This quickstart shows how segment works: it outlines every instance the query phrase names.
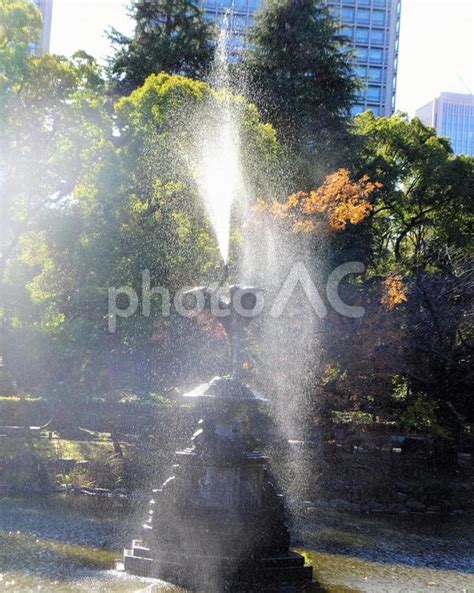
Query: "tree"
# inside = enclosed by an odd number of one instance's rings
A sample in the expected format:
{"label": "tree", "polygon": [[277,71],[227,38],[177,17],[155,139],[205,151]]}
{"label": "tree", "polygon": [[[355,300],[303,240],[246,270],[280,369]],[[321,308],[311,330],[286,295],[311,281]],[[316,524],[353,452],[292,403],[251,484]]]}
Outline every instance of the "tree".
{"label": "tree", "polygon": [[[277,217],[291,221],[293,233],[317,233],[319,237],[324,237],[347,228],[348,224],[355,225],[365,219],[372,207],[369,199],[375,190],[380,189],[381,184],[370,182],[368,176],[364,176],[357,181],[351,181],[349,169],[341,169],[327,176],[321,187],[310,192],[299,191],[291,195],[285,203],[274,201],[270,207],[270,211]],[[268,206],[262,200],[259,205],[261,210],[269,210]]]}
{"label": "tree", "polygon": [[[272,122],[286,141],[305,149],[306,157],[310,156],[307,149],[318,149],[318,154],[324,163],[344,146],[339,141],[344,131],[344,121],[349,112],[357,85],[351,70],[350,58],[347,52],[344,39],[339,33],[338,25],[331,16],[325,3],[320,0],[269,0],[257,18],[256,25],[250,37],[250,49],[244,59],[244,65],[250,80],[250,87],[264,116]],[[316,159],[312,157],[310,165],[315,166]]]}
{"label": "tree", "polygon": [[31,43],[39,40],[41,29],[41,14],[33,3],[25,1],[0,0],[0,121],[3,129],[6,103],[16,91],[21,83],[28,69],[28,62],[31,54],[30,49]]}
{"label": "tree", "polygon": [[452,253],[442,274],[420,269],[409,284],[409,293],[404,312],[406,318],[405,360],[407,387],[407,407],[410,412],[422,403],[431,411],[426,418],[417,419],[437,436],[448,442],[451,448],[459,443],[464,424],[474,419],[474,410],[471,394],[471,387],[474,376],[473,370],[474,336],[472,321],[473,281],[472,264],[466,254]]}
{"label": "tree", "polygon": [[410,121],[406,116],[395,115],[390,118],[377,118],[370,111],[356,117],[354,131],[360,141],[360,148],[354,166],[357,171],[367,173],[373,180],[381,183],[381,189],[377,194],[370,221],[372,240],[372,264],[379,271],[391,271],[393,267],[409,274],[432,265],[439,269],[446,260],[437,256],[447,250],[468,250],[473,248],[471,230],[474,214],[472,195],[474,191],[474,158],[454,155],[448,140],[438,137],[433,129],[425,127],[417,118]]}
{"label": "tree", "polygon": [[[108,332],[108,289],[131,287],[141,299],[143,272],[149,272],[150,288],[159,286],[167,288],[172,296],[181,287],[207,282],[210,271],[220,268],[221,263],[209,223],[198,193],[189,158],[198,148],[202,138],[196,125],[196,114],[209,109],[211,126],[218,123],[221,101],[229,102],[239,114],[243,152],[257,159],[267,171],[277,154],[274,130],[261,122],[256,108],[241,97],[234,97],[222,90],[216,91],[205,83],[163,73],[150,76],[144,85],[117,103],[115,110],[116,137],[101,138],[89,149],[87,161],[62,208],[50,208],[44,216],[42,226],[21,237],[21,259],[29,274],[25,291],[30,298],[21,317],[22,325],[30,315],[39,331],[24,338],[23,359],[29,362],[28,378],[41,392],[51,394],[51,389],[79,398],[129,391],[141,393],[173,386],[196,369],[196,358],[188,354],[198,348],[204,363],[202,343],[203,332],[210,332],[211,342],[215,329],[212,325],[195,328],[191,321],[176,314],[164,315],[164,306],[160,294],[151,295],[149,315],[139,308],[135,316],[118,319],[116,333]],[[258,168],[253,167],[248,176],[258,185]],[[81,137],[68,139],[75,146],[82,143]],[[127,307],[126,299],[117,306]],[[222,364],[218,359],[210,364]]]}
{"label": "tree", "polygon": [[113,29],[109,34],[110,39],[117,49],[109,64],[110,75],[120,93],[125,94],[142,85],[149,74],[164,72],[183,75],[202,80],[208,71],[213,57],[213,31],[196,2],[188,0],[137,0],[132,4],[131,15],[136,21],[134,38],[129,38]]}
{"label": "tree", "polygon": [[450,144],[418,120],[399,115],[381,119],[366,113],[356,118],[354,130],[359,136],[359,151],[353,165],[358,175],[365,173],[378,184],[378,190],[372,194],[371,207],[365,220],[335,237],[333,254],[349,243],[349,250],[343,250],[347,258],[357,246],[364,245],[364,262],[368,267],[368,276],[361,297],[367,312],[357,330],[342,320],[326,335],[331,358],[345,370],[348,385],[360,393],[372,394],[372,408],[398,415],[409,428],[428,431],[452,447],[458,442],[465,422],[472,419],[474,411],[467,395],[472,377],[468,371],[474,346],[469,310],[472,302],[472,272],[468,262],[474,248],[471,231],[474,217],[474,159],[453,154]]}
{"label": "tree", "polygon": [[[38,346],[33,356],[40,359],[44,352],[45,341],[39,338],[49,336],[51,345],[60,320],[46,298],[40,298],[40,293],[33,294],[34,267],[42,256],[41,240],[47,229],[49,217],[61,213],[70,200],[73,189],[92,153],[96,156],[106,143],[106,137],[112,138],[112,124],[105,107],[107,100],[99,67],[89,55],[80,52],[71,61],[53,55],[32,56],[28,44],[39,35],[41,19],[31,2],[2,2],[1,6],[6,24],[1,52],[4,59],[1,86],[2,127],[1,131],[2,169],[0,256],[0,334],[2,362],[15,388],[24,391],[30,387],[28,381],[33,342]],[[25,246],[31,243],[32,267],[25,258]],[[41,376],[46,367],[37,373],[37,382],[41,383]]]}
{"label": "tree", "polygon": [[329,175],[318,190],[294,193],[283,203],[273,203],[262,208],[273,213],[293,234],[302,233],[320,243],[322,236],[328,239],[326,261],[329,271],[347,261],[362,261],[367,267],[366,279],[343,283],[340,288],[343,301],[363,306],[366,314],[356,322],[330,310],[321,336],[318,355],[325,373],[314,377],[313,392],[326,391],[329,404],[370,411],[399,421],[408,429],[422,430],[440,438],[450,450],[458,443],[465,421],[472,421],[474,411],[468,395],[472,374],[469,370],[474,346],[470,308],[472,304],[472,270],[469,262],[473,249],[472,243],[474,162],[472,158],[454,155],[448,142],[418,120],[399,115],[379,119],[367,113],[356,118],[353,127],[359,148],[348,168]]}

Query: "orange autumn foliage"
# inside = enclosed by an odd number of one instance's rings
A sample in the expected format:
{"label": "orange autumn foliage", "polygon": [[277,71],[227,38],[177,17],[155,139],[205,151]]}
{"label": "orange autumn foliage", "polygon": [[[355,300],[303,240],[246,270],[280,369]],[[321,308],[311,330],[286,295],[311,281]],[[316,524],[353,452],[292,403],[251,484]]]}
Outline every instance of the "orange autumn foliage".
{"label": "orange autumn foliage", "polygon": [[393,309],[402,303],[407,301],[408,290],[401,277],[395,274],[391,274],[384,280],[383,284],[384,294],[381,300],[382,304],[386,305],[389,309]]}
{"label": "orange autumn foliage", "polygon": [[309,192],[300,191],[291,195],[285,203],[274,202],[269,205],[261,201],[257,205],[258,210],[268,212],[278,219],[286,219],[290,221],[294,233],[311,233],[317,230],[323,230],[321,223],[326,222],[330,231],[340,231],[345,229],[348,223],[357,224],[365,218],[373,207],[369,199],[374,191],[382,187],[380,183],[374,183],[369,180],[368,176],[364,176],[357,181],[351,181],[350,172],[346,169],[340,169],[327,176],[322,186],[316,190]]}

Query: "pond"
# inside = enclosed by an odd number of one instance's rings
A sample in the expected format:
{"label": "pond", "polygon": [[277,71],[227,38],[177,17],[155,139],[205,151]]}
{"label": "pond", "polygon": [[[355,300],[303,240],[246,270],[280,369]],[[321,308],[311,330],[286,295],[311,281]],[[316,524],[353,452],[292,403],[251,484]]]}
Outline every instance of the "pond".
{"label": "pond", "polygon": [[[179,589],[154,580],[131,577],[114,569],[116,559],[120,558],[122,549],[136,534],[143,511],[106,498],[90,497],[57,496],[46,498],[20,499],[0,498],[0,589],[20,593],[39,591],[46,593],[70,593],[84,591],[91,593],[124,593],[145,592],[178,593]],[[444,519],[422,516],[397,517],[367,516],[325,512],[311,517],[296,529],[296,535],[305,545],[298,548],[313,565],[323,593],[369,592],[374,593],[470,592],[474,590],[473,535],[466,517],[448,517]]]}

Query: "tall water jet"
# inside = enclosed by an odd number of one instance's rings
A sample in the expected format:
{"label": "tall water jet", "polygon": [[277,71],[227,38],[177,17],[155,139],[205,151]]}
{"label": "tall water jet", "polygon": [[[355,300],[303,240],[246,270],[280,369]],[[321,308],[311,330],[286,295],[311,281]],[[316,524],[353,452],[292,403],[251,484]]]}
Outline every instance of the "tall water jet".
{"label": "tall water jet", "polygon": [[216,50],[216,56],[211,76],[211,85],[220,90],[217,99],[217,113],[215,101],[212,107],[213,113],[206,113],[206,109],[198,114],[197,121],[199,141],[199,153],[193,156],[194,164],[193,170],[198,189],[212,225],[224,264],[228,264],[229,252],[230,224],[233,204],[242,199],[246,192],[242,174],[239,118],[234,110],[229,92],[228,43],[228,21],[226,16],[223,22]]}
{"label": "tall water jet", "polygon": [[[249,283],[261,286],[265,291],[265,313],[260,316],[254,339],[258,344],[258,364],[255,370],[256,386],[272,394],[271,414],[279,433],[280,440],[289,444],[285,452],[279,448],[271,454],[272,468],[286,496],[291,511],[297,514],[307,498],[308,477],[314,475],[314,467],[310,467],[307,456],[303,455],[298,443],[312,441],[316,438],[314,423],[315,399],[311,387],[311,382],[319,371],[318,347],[321,328],[310,301],[301,284],[304,278],[299,271],[314,275],[317,266],[308,244],[299,236],[285,231],[269,216],[258,222],[251,220],[247,226],[243,242],[242,270],[245,278]],[[276,320],[268,311],[289,288],[291,296]]]}

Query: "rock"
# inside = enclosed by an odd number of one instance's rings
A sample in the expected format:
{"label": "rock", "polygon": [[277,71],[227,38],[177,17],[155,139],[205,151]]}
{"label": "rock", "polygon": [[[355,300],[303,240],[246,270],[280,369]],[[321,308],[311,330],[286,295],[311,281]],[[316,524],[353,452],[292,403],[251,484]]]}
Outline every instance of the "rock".
{"label": "rock", "polygon": [[410,511],[415,512],[424,512],[426,509],[426,505],[414,499],[409,499],[405,504],[406,508]]}
{"label": "rock", "polygon": [[430,513],[434,514],[436,513],[440,513],[442,512],[442,508],[440,506],[436,505],[432,505],[427,507],[427,512]]}

